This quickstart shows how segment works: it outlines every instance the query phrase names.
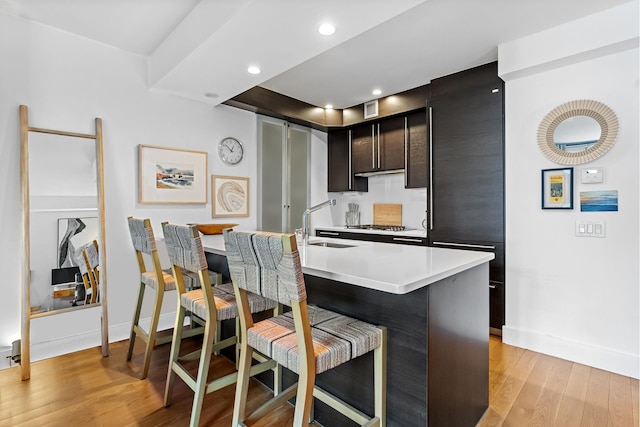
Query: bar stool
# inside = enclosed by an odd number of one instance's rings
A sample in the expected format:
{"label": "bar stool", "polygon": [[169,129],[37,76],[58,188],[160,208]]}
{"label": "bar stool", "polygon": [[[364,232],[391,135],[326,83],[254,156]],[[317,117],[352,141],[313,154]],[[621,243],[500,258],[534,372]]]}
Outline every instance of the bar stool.
{"label": "bar stool", "polygon": [[[244,339],[236,335],[217,342],[215,338],[218,322],[238,318],[238,308],[231,284],[212,286],[207,271],[207,263],[199,233],[195,226],[182,226],[162,223],[164,238],[172,268],[178,294],[177,314],[172,343],[165,393],[165,406],[170,406],[175,377],[179,376],[194,392],[194,398],[190,422],[190,426],[198,426],[203,400],[206,394],[220,389],[236,382],[238,373],[235,372],[213,380],[207,379],[212,352],[235,345]],[[188,310],[205,324],[202,348],[195,352],[180,357],[180,347],[182,335],[182,323]],[[250,313],[256,313],[276,309],[279,305],[274,301],[258,295],[247,300],[246,310]],[[257,358],[261,362],[251,367],[249,375],[254,375],[277,367],[274,361]],[[184,272],[190,272],[198,277],[200,284],[200,289],[186,291],[184,281]],[[198,372],[195,378],[185,367],[182,362],[199,358]]]}
{"label": "bar stool", "polygon": [[[295,396],[296,400],[293,425],[297,427],[308,426],[314,396],[360,425],[384,427],[386,423],[386,328],[373,325],[317,307],[307,305],[305,283],[294,234],[247,233],[224,230],[226,252],[231,276],[240,310],[240,320],[242,331],[241,354],[232,423],[234,427],[243,426],[246,419],[256,420]],[[374,416],[370,417],[325,391],[314,385],[316,375],[336,367],[370,351],[374,352]],[[274,397],[250,415],[246,416],[246,405],[252,356],[255,350],[298,374],[298,382]],[[291,312],[255,323],[249,311],[248,299],[253,295],[261,295],[291,307]],[[261,277],[258,283],[247,279],[252,277]]]}
{"label": "bar stool", "polygon": [[[126,360],[131,361],[136,337],[141,338],[145,343],[145,352],[141,379],[145,379],[148,375],[152,351],[155,346],[171,342],[172,336],[156,337],[164,293],[176,289],[175,283],[171,269],[162,270],[153,230],[149,219],[138,219],[129,216],[127,219],[132,242],[135,251],[140,273],[138,297],[131,327],[128,352]],[[139,323],[146,287],[155,290],[155,297],[148,331],[144,330]],[[203,326],[197,327],[193,318],[189,329],[183,332],[183,338],[201,334],[204,330]],[[196,276],[188,276],[187,287],[190,288],[198,282]],[[151,267],[147,269],[143,254],[149,255]]]}

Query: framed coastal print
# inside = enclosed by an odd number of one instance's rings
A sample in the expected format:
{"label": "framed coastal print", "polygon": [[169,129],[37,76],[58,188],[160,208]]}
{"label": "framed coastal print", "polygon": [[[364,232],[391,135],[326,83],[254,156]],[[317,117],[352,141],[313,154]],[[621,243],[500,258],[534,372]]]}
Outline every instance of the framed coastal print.
{"label": "framed coastal print", "polygon": [[548,169],[542,170],[542,209],[573,209],[573,168],[561,168],[557,169]]}
{"label": "framed coastal print", "polygon": [[580,192],[579,196],[580,202],[580,208],[581,212],[613,212],[618,211],[618,190],[601,190],[599,191],[590,191]]}
{"label": "framed coastal print", "polygon": [[212,217],[249,217],[249,178],[245,177],[224,176],[212,175]]}
{"label": "framed coastal print", "polygon": [[208,192],[208,160],[206,152],[145,145],[139,145],[139,203],[148,204],[206,204]]}

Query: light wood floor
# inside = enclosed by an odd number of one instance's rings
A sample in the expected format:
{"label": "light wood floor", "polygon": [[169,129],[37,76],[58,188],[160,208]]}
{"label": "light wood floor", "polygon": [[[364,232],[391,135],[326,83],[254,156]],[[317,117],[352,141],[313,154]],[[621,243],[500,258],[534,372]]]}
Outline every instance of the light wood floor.
{"label": "light wood floor", "polygon": [[[32,380],[20,382],[18,367],[0,371],[0,426],[114,426],[137,425],[143,426],[188,425],[193,393],[180,381],[176,381],[173,404],[167,409],[162,406],[169,345],[160,346],[154,351],[149,378],[143,381],[138,379],[142,356],[142,345],[137,344],[132,362],[126,363],[125,358],[128,341],[111,344],[111,356],[103,359],[98,348],[91,349],[38,362],[32,364]],[[497,337],[490,337],[490,407],[477,426],[558,426],[637,427],[639,423],[639,397],[637,380],[503,344]],[[230,425],[234,388],[230,386],[205,397],[201,425],[220,427]],[[271,416],[256,423],[255,427],[291,425],[292,409],[286,405]],[[269,399],[268,389],[253,381],[250,390],[249,411]],[[229,372],[234,368],[225,358],[214,358],[212,370],[221,374]]]}
{"label": "light wood floor", "polygon": [[639,384],[638,380],[527,350],[503,344],[498,338],[492,336],[490,342],[490,406],[477,426],[549,426],[568,427],[572,426],[615,427],[639,427]]}

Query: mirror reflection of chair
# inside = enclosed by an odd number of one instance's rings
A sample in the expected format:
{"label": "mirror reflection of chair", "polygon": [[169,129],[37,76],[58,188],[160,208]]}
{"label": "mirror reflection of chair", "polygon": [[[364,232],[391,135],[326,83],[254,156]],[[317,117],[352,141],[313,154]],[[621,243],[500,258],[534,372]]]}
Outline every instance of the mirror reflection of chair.
{"label": "mirror reflection of chair", "polygon": [[[296,397],[293,426],[308,426],[314,397],[335,409],[359,425],[384,427],[386,422],[386,328],[376,326],[314,306],[307,306],[305,283],[294,234],[254,233],[244,233],[225,230],[224,235],[229,269],[240,311],[242,341],[241,345],[239,370],[232,423],[233,427],[242,426],[247,419],[254,421],[281,406],[290,398]],[[316,386],[315,376],[372,351],[374,363],[374,416],[370,417]],[[245,415],[252,355],[255,351],[272,358],[279,364],[298,374],[298,381],[263,405],[250,415]],[[276,299],[282,304],[290,306],[292,311],[255,323],[249,311],[248,300],[256,295]],[[256,281],[248,280],[256,277],[261,279]]]}
{"label": "mirror reflection of chair", "polygon": [[99,282],[98,263],[99,265],[98,246],[97,241],[94,241],[82,247],[76,252],[76,261],[80,270],[85,289],[85,305],[94,303],[98,301],[98,290]]}
{"label": "mirror reflection of chair", "polygon": [[100,301],[100,281],[99,262],[98,243],[95,239],[92,244],[88,244],[84,249],[84,255],[91,274],[89,276],[91,283],[92,292],[91,299],[91,303],[95,303]]}
{"label": "mirror reflection of chair", "polygon": [[[238,308],[231,283],[212,286],[207,270],[207,263],[199,233],[196,226],[182,226],[163,223],[164,239],[172,266],[178,294],[178,310],[174,329],[170,360],[165,392],[165,406],[170,405],[176,375],[180,377],[194,392],[190,426],[197,426],[199,422],[204,396],[236,382],[237,371],[213,380],[208,379],[209,366],[212,353],[236,344],[244,338],[237,335],[216,342],[216,332],[219,321],[236,319],[238,315]],[[188,310],[205,323],[205,330],[201,350],[181,356],[180,349],[182,331],[180,327]],[[247,312],[254,313],[277,309],[278,304],[272,300],[256,295],[247,302]],[[187,291],[184,284],[185,271],[197,275],[201,285],[199,289]],[[276,364],[272,361],[263,362],[258,357],[259,363],[251,367],[250,376],[275,368]],[[184,361],[199,359],[197,375],[193,376],[183,364]]]}
{"label": "mirror reflection of chair", "polygon": [[[127,354],[127,362],[132,359],[136,336],[140,338],[145,342],[145,351],[141,379],[145,379],[148,374],[152,352],[155,346],[166,343],[171,342],[171,336],[156,337],[163,299],[165,291],[175,290],[176,288],[171,269],[162,270],[153,230],[149,219],[138,219],[128,216],[128,225],[140,272],[138,296],[130,333],[129,346]],[[155,293],[155,297],[148,330],[146,332],[139,324],[146,287],[153,289]],[[184,337],[195,335],[202,332],[203,328],[198,328],[192,323],[191,328],[185,333]],[[147,268],[143,254],[149,255],[151,267]]]}

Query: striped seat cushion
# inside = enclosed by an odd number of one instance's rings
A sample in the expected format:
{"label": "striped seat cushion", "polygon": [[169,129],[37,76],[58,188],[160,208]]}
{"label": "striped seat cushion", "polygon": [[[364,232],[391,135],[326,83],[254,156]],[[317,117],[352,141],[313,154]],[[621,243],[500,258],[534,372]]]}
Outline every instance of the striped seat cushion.
{"label": "striped seat cushion", "polygon": [[[195,289],[200,287],[199,279],[197,274],[183,269],[183,278],[186,289]],[[164,291],[176,290],[176,285],[173,276],[172,269],[162,269],[163,278],[165,286]],[[141,282],[154,289],[157,289],[157,278],[156,273],[152,271],[148,271],[141,275]],[[212,284],[216,283],[218,273],[213,271],[209,271],[210,280]]]}
{"label": "striped seat cushion", "polygon": [[[364,354],[380,346],[382,338],[382,332],[379,328],[361,321],[313,306],[308,306],[316,364],[315,368],[317,374],[333,368],[354,358]],[[295,373],[299,373],[299,355],[293,317],[291,312],[283,315],[261,321],[247,331],[247,341],[249,345],[264,354],[272,358]]]}
{"label": "striped seat cushion", "polygon": [[[238,307],[236,301],[232,284],[227,283],[212,287],[217,311],[217,319],[222,320],[235,319],[238,315]],[[186,309],[202,319],[206,319],[206,306],[202,289],[195,289],[181,295],[181,305]],[[251,313],[256,313],[275,308],[277,303],[260,296],[249,294],[248,299]]]}
{"label": "striped seat cushion", "polygon": [[[156,275],[155,271],[148,271],[141,274],[141,279],[142,283],[151,288],[157,289],[158,285],[157,275]],[[162,269],[162,275],[164,282],[164,290],[167,291],[176,289],[175,283],[171,269]]]}
{"label": "striped seat cushion", "polygon": [[[214,285],[213,289],[215,304],[217,311],[217,320],[224,320],[233,319],[238,316],[238,307],[234,296],[218,289]],[[206,319],[206,310],[205,297],[202,289],[194,289],[196,290],[188,291],[180,296],[181,305],[186,309],[202,319]]]}

